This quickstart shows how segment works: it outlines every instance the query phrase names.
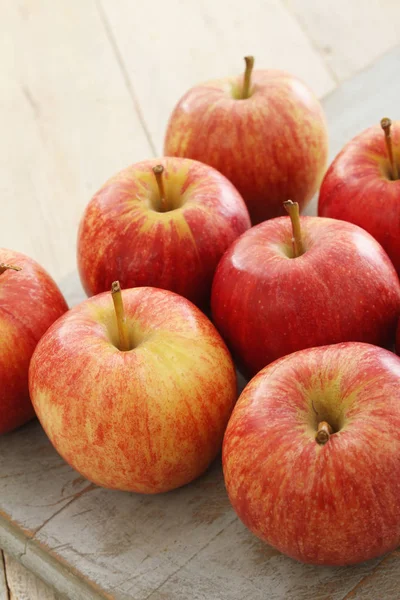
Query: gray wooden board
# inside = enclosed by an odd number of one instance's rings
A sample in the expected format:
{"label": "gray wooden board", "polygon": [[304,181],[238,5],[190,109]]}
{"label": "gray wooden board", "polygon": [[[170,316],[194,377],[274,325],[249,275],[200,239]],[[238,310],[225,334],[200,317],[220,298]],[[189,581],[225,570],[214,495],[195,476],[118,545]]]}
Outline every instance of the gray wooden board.
{"label": "gray wooden board", "polygon": [[[119,600],[273,600],[337,600],[365,598],[400,598],[400,552],[349,568],[322,568],[302,565],[284,556],[256,539],[236,518],[225,493],[219,458],[204,476],[188,486],[167,494],[150,497],[110,491],[93,486],[66,465],[51,446],[37,422],[32,422],[13,433],[0,438],[0,545],[59,592],[74,600],[114,599]],[[330,129],[332,157],[349,138],[386,115],[399,119],[400,82],[396,78],[400,60],[399,48],[328,96],[324,103]],[[73,304],[83,296],[75,273],[59,283]]]}

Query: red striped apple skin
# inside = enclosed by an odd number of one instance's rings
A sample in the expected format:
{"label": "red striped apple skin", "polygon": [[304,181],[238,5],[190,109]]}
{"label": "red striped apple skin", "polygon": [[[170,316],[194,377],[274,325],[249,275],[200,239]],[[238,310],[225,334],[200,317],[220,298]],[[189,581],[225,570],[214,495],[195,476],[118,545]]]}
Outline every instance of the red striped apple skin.
{"label": "red striped apple skin", "polygon": [[327,157],[327,133],[324,115],[320,103],[303,82],[286,72],[275,70],[254,71],[252,76],[253,94],[245,100],[237,99],[242,85],[242,77],[226,78],[209,82],[196,86],[187,92],[178,103],[170,117],[164,145],[164,153],[169,156],[177,156],[195,159],[210,165],[225,175],[236,187],[246,202],[253,224],[284,214],[283,202],[289,199],[299,202],[300,208],[304,208],[314,195],[324,174]]}
{"label": "red striped apple skin", "polygon": [[[229,181],[214,169],[194,161],[176,158],[163,158],[144,161],[131,166],[115,176],[102,187],[89,204],[82,219],[78,237],[78,265],[82,283],[88,295],[92,295],[109,290],[113,281],[118,279],[123,288],[150,286],[171,290],[186,297],[201,307],[208,306],[213,275],[219,260],[225,251],[238,236],[250,227],[250,220],[243,199]],[[172,204],[183,202],[182,206],[167,212],[158,212],[153,208],[158,204],[159,194],[155,177],[151,169],[160,163],[164,168],[166,194]]]}
{"label": "red striped apple skin", "polygon": [[16,251],[0,248],[0,262],[21,267],[21,271],[6,270],[0,276],[0,434],[13,430],[33,418],[35,414],[29,398],[28,383],[28,372],[30,359],[38,342],[49,326],[67,310],[66,302],[56,284],[46,271],[32,259]]}
{"label": "red striped apple skin", "polygon": [[[386,251],[400,275],[400,180],[391,180],[384,134],[381,126],[377,125],[366,130],[348,143],[334,160],[326,174],[320,190],[318,209],[318,215],[348,221],[360,226],[366,230],[377,239]],[[400,120],[393,123],[391,134],[395,156],[400,169]]]}
{"label": "red striped apple skin", "polygon": [[[400,359],[391,352],[371,345],[352,342],[300,351],[280,359],[261,371],[247,386],[236,404],[225,435],[223,446],[223,466],[226,485],[230,500],[239,517],[253,533],[292,558],[308,563],[324,565],[347,565],[371,559],[396,548],[400,542]],[[315,441],[318,420],[325,420],[337,430],[323,446]]]}
{"label": "red striped apple skin", "polygon": [[94,297],[73,308],[43,337],[33,356],[30,369],[30,391],[35,410],[48,436],[56,449],[69,464],[91,481],[104,487],[152,494],[170,490],[185,484],[202,474],[221,448],[223,435],[236,398],[236,373],[228,350],[213,325],[197,308],[184,298],[167,291],[145,287],[122,291],[131,344],[135,348],[123,353],[114,345],[117,341],[117,330],[111,294],[104,293]]}
{"label": "red striped apple skin", "polygon": [[386,253],[372,236],[354,224],[320,217],[300,217],[305,254],[292,259],[292,229],[289,217],[280,217],[254,227],[233,243],[220,262],[214,278],[211,303],[214,322],[243,369],[248,375],[253,375],[271,362],[287,354],[304,348],[348,341],[360,341],[388,347],[394,343],[395,330],[400,311],[400,283],[395,270]]}

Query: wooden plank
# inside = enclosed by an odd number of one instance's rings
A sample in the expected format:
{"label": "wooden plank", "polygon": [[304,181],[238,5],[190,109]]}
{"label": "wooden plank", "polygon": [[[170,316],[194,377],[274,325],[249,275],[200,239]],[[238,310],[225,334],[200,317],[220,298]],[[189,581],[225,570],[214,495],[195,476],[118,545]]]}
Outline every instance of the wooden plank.
{"label": "wooden plank", "polygon": [[324,58],[332,73],[339,82],[352,76],[369,65],[400,42],[398,27],[400,16],[400,3],[396,0],[370,0],[366,2],[362,0],[326,0],[319,2],[312,0],[284,0],[287,7],[292,10],[306,33]]}
{"label": "wooden plank", "polygon": [[250,53],[255,55],[257,68],[281,68],[291,71],[304,79],[320,98],[336,86],[318,53],[314,49],[296,21],[282,3],[275,0],[252,0],[196,1],[169,0],[168,7],[160,2],[153,3],[150,10],[146,3],[136,2],[134,6],[130,0],[99,0],[103,18],[128,74],[131,79],[147,125],[158,152],[162,152],[164,134],[170,113],[181,95],[192,86],[202,81],[243,72],[243,56]]}
{"label": "wooden plank", "polygon": [[0,600],[10,600],[9,596],[9,592],[7,584],[5,568],[5,561],[3,552],[2,552],[0,548]]}
{"label": "wooden plank", "polygon": [[199,599],[218,598],[222,600],[238,600],[242,598],[262,600],[268,588],[270,600],[305,600],[309,598],[324,599],[335,589],[331,600],[339,600],[379,563],[379,559],[362,565],[345,569],[310,567],[291,560],[256,539],[235,517],[225,491],[220,465],[218,460],[205,476],[189,486],[165,495],[147,497],[134,494],[122,494],[102,489],[97,489],[77,499],[47,523],[28,545],[25,560],[29,560],[36,547],[48,550],[52,557],[66,563],[116,600],[161,600],[186,599],[193,588]]}
{"label": "wooden plank", "polygon": [[40,261],[64,287],[71,288],[70,279],[75,280],[76,274],[75,244],[78,224],[84,207],[97,188],[112,174],[131,163],[149,156],[152,152],[128,89],[96,8],[95,0],[88,0],[82,3],[47,0],[17,0],[3,5],[0,23],[0,126],[3,142],[0,146],[0,185],[2,216],[0,223],[1,245],[25,252]]}
{"label": "wooden plank", "polygon": [[5,563],[8,585],[10,592],[9,600],[62,600],[62,597],[44,583],[33,574],[21,565],[18,561],[5,554]]}
{"label": "wooden plank", "polygon": [[34,421],[13,433],[0,437],[0,516],[10,524],[18,523],[18,527],[27,538],[33,537],[36,532],[50,519],[79,495],[90,491],[90,484],[70,468],[52,448],[38,423]]}

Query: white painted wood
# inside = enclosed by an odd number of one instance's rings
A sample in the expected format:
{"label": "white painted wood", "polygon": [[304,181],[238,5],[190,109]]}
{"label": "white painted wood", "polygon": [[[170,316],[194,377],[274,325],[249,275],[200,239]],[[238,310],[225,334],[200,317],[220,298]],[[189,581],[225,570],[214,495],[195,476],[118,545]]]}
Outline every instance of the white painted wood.
{"label": "white painted wood", "polygon": [[5,561],[8,585],[10,590],[10,595],[9,600],[63,600],[59,595],[9,555],[5,555]]}
{"label": "white painted wood", "polygon": [[25,252],[38,260],[61,282],[76,272],[75,248],[78,223],[84,207],[98,187],[115,172],[131,163],[148,157],[152,152],[94,1],[16,0],[2,4],[0,23],[0,201],[1,205],[0,236],[1,245]]}
{"label": "white painted wood", "polygon": [[291,9],[308,36],[314,42],[315,46],[324,58],[327,64],[338,81],[348,78],[369,65],[384,53],[400,43],[400,4],[399,0],[322,0],[284,0],[287,7]]}
{"label": "white painted wood", "polygon": [[124,63],[158,152],[162,152],[164,134],[169,116],[175,104],[187,89],[205,80],[241,73],[244,67],[243,55],[254,54],[256,58],[256,68],[280,68],[288,70],[303,78],[320,97],[332,90],[335,84],[326,67],[295,19],[279,0],[220,0],[170,0],[166,3],[161,0],[154,0],[151,4],[141,1],[133,3],[129,0],[98,0],[104,19],[109,25],[110,31]]}

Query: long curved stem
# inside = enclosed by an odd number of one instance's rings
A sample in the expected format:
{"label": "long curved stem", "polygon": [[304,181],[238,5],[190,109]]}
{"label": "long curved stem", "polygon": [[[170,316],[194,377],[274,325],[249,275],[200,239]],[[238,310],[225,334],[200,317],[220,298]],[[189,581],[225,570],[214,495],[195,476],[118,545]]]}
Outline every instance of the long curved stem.
{"label": "long curved stem", "polygon": [[116,317],[119,335],[119,349],[122,351],[126,351],[130,350],[129,337],[123,303],[121,289],[119,281],[116,281],[112,283],[111,291]]}
{"label": "long curved stem", "polygon": [[302,255],[305,251],[303,246],[300,219],[299,207],[298,203],[288,200],[283,203],[285,208],[289,215],[291,220],[293,236],[293,241],[294,257],[298,257]]}

